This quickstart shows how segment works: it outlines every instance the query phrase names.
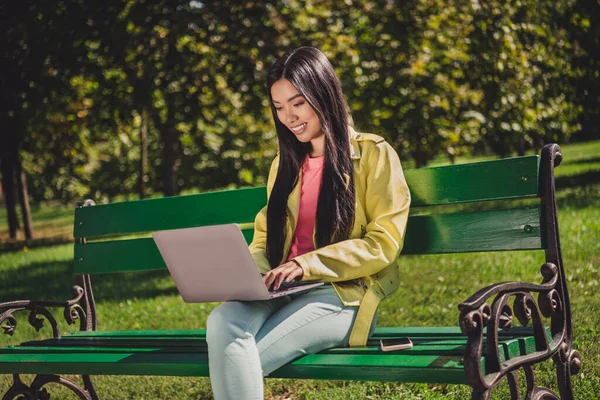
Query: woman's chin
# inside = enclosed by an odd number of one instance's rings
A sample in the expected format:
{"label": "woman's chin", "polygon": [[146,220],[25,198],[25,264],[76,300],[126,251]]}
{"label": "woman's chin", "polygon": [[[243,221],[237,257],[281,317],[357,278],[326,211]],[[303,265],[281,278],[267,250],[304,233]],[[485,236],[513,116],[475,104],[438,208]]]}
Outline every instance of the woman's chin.
{"label": "woman's chin", "polygon": [[312,140],[311,136],[304,133],[296,134],[292,132],[298,141],[305,143],[310,142],[311,138]]}
{"label": "woman's chin", "polygon": [[308,143],[310,142],[310,138],[305,137],[302,135],[298,136],[296,136],[296,139],[300,142],[304,143]]}
{"label": "woman's chin", "polygon": [[298,141],[304,143],[308,143],[317,138],[324,134],[323,133],[318,131],[317,132],[311,131],[306,130],[306,127],[304,130],[299,133],[295,133],[290,128],[290,132],[295,136]]}

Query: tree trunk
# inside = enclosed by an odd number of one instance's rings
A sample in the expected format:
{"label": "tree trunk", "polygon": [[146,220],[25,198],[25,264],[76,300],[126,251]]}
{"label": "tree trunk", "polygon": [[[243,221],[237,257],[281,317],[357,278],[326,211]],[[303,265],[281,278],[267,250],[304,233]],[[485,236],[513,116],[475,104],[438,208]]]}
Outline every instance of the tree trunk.
{"label": "tree trunk", "polygon": [[7,214],[9,233],[10,239],[17,239],[18,222],[16,210],[14,183],[14,161],[7,155],[2,158],[1,166],[2,174],[2,189],[4,194],[5,204]]}
{"label": "tree trunk", "polygon": [[413,158],[415,161],[415,168],[420,168],[426,166],[426,159],[424,153],[423,153],[419,135],[416,139],[414,149],[412,152]]}
{"label": "tree trunk", "polygon": [[143,109],[141,116],[141,127],[140,131],[141,141],[141,148],[140,167],[138,185],[139,198],[144,200],[145,196],[145,181],[147,173],[147,139],[148,121],[147,110]]}
{"label": "tree trunk", "polygon": [[456,162],[456,150],[452,147],[451,146],[447,148],[447,155],[451,164],[454,165]]}
{"label": "tree trunk", "polygon": [[177,134],[172,126],[171,128],[168,123],[161,134],[164,146],[163,151],[163,192],[165,196],[173,196],[177,194],[177,174],[176,161],[178,146],[177,144],[178,140]]}
{"label": "tree trunk", "polygon": [[19,164],[19,152],[25,131],[21,113],[21,99],[15,95],[19,91],[15,89],[19,81],[11,78],[20,75],[10,74],[16,70],[9,68],[4,72],[7,74],[0,74],[0,167],[2,178],[2,189],[5,201],[10,239],[16,239],[19,228],[19,223],[16,210],[15,176],[18,171],[17,165]]}
{"label": "tree trunk", "polygon": [[[177,159],[179,156],[179,136],[176,127],[176,116],[175,118],[176,103],[175,94],[168,90],[168,81],[165,82],[164,93],[165,105],[167,110],[166,121],[161,128],[161,137],[164,145],[163,152],[163,192],[165,196],[173,196],[178,194],[177,177]],[[166,57],[167,71],[175,71],[177,60],[177,52],[176,45],[177,39],[174,32],[170,32],[167,38],[168,47]]]}
{"label": "tree trunk", "polygon": [[22,165],[21,158],[18,156],[16,164],[16,173],[18,192],[20,205],[22,213],[23,225],[23,229],[26,240],[33,240],[32,223],[26,178],[25,172],[22,169]]}
{"label": "tree trunk", "polygon": [[517,144],[517,152],[518,156],[524,156],[525,154],[525,139],[523,135],[520,135],[519,140]]}

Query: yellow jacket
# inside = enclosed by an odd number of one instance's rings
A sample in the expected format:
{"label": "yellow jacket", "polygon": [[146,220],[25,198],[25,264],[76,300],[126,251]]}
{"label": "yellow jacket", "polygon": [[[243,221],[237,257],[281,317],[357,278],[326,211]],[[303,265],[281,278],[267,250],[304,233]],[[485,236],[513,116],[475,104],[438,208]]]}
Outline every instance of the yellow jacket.
{"label": "yellow jacket", "polygon": [[[303,269],[302,281],[317,281],[330,282],[345,306],[360,306],[350,338],[350,346],[365,346],[369,330],[379,301],[397,290],[399,283],[399,272],[396,262],[403,246],[410,203],[410,194],[397,153],[382,137],[373,134],[357,133],[350,126],[351,144],[351,155],[354,162],[354,180],[356,197],[355,223],[349,239],[319,248],[294,258]],[[253,257],[262,273],[268,272],[270,268],[266,255],[267,206],[256,215],[253,240],[249,247]],[[288,199],[286,227],[283,264],[289,253],[292,237],[297,223],[300,197],[300,185],[296,184]],[[277,174],[279,158],[278,154],[272,162],[267,184],[267,196],[269,197]],[[313,244],[316,237],[313,232]],[[302,173],[300,169],[298,180]]]}

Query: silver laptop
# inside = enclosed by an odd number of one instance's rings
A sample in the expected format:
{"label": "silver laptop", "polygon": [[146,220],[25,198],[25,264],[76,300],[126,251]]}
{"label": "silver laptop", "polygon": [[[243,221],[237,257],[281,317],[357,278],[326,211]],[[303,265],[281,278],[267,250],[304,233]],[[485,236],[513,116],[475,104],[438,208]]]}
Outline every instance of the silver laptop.
{"label": "silver laptop", "polygon": [[324,283],[300,283],[275,291],[268,290],[254,261],[239,226],[235,224],[218,225],[160,231],[151,234],[184,301],[189,303],[240,300],[266,300],[314,288]]}

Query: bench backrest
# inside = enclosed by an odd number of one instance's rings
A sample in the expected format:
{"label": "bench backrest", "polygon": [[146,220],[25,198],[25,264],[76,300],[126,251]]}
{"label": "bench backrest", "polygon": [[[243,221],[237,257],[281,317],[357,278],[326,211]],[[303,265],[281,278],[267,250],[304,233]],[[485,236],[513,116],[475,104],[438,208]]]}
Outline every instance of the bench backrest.
{"label": "bench backrest", "polygon": [[[538,197],[539,156],[522,157],[404,171],[412,196],[412,202],[405,243],[402,254],[427,254],[539,249],[545,248],[542,227],[541,206],[481,211],[456,211],[456,204],[522,199]],[[151,199],[75,208],[74,237],[87,239],[75,245],[74,273],[89,274],[162,269],[166,267],[149,233],[153,231],[230,223],[239,223],[247,241],[252,239],[254,217],[267,202],[265,186],[173,197]],[[144,233],[146,237],[130,237]]]}

